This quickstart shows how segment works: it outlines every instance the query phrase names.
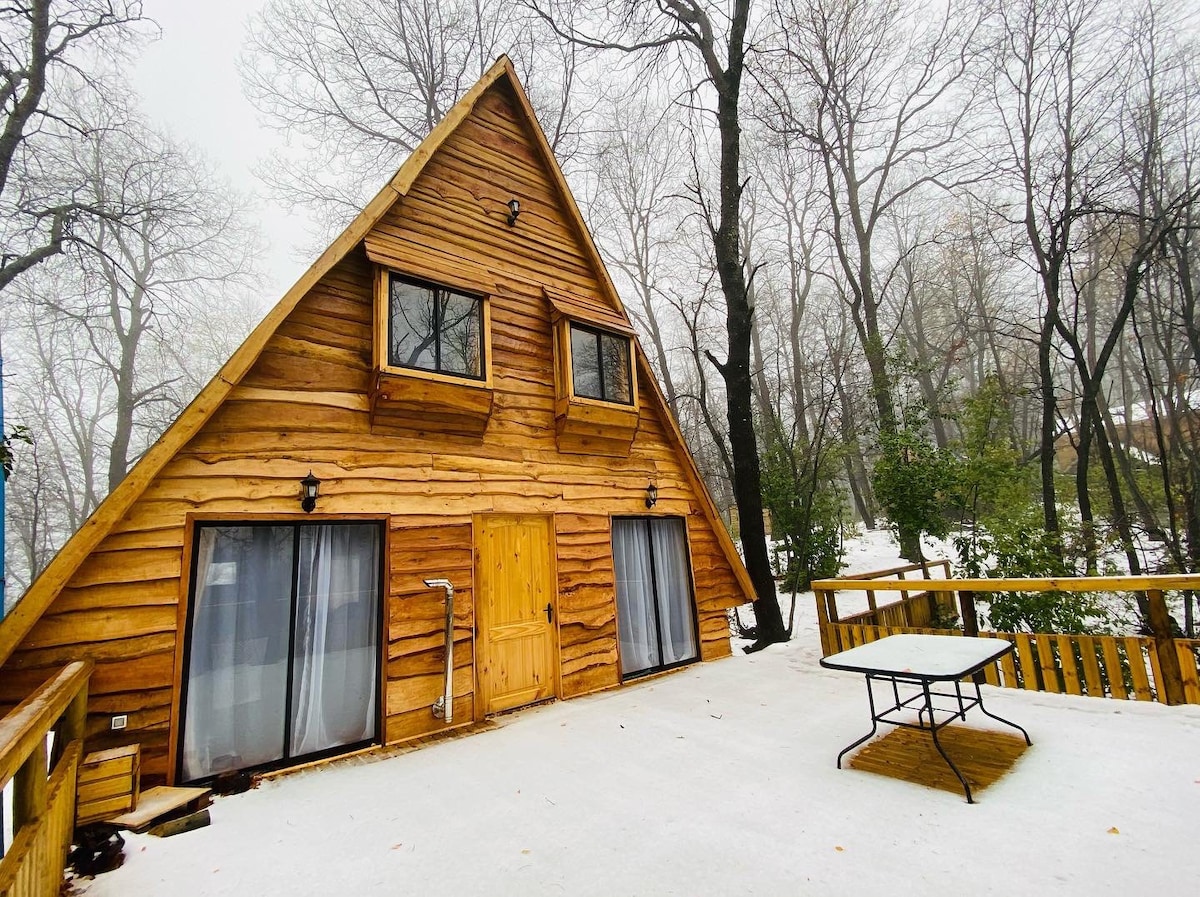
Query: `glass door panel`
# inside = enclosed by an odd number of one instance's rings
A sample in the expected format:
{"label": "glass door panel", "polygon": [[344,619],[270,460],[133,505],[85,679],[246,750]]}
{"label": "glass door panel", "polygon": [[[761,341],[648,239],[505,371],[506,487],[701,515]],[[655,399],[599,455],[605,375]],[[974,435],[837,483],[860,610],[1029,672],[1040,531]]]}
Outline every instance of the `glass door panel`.
{"label": "glass door panel", "polygon": [[617,604],[617,613],[622,677],[661,665],[656,624],[652,566],[644,522],[638,519],[614,519],[612,525]]}
{"label": "glass door panel", "polygon": [[202,524],[198,527],[187,651],[180,775],[184,783],[208,778],[224,772],[275,765],[342,746],[368,742],[377,736],[381,527],[372,523],[352,524],[224,525]]}
{"label": "glass door panel", "polygon": [[283,758],[289,633],[295,528],[291,526],[206,526],[199,529],[192,611],[182,767],[184,780],[203,778],[227,771],[269,763]]}
{"label": "glass door panel", "polygon": [[655,577],[662,663],[667,666],[695,658],[698,653],[687,555],[686,534],[683,521],[677,518],[658,518],[650,521],[650,534],[655,567]]}
{"label": "glass door panel", "polygon": [[622,677],[662,669],[694,659],[698,653],[684,522],[677,518],[619,518],[613,520],[613,548],[616,583],[618,629]]}
{"label": "glass door panel", "polygon": [[375,524],[306,526],[301,529],[294,643],[290,753],[297,756],[372,739],[376,729],[378,632],[379,530]]}

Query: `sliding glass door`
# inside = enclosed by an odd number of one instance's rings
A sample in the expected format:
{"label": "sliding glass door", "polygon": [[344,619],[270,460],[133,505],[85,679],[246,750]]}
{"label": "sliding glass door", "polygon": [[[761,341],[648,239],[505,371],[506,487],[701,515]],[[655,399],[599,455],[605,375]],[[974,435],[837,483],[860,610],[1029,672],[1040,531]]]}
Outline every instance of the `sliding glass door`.
{"label": "sliding glass door", "polygon": [[228,771],[282,764],[292,760],[374,740],[377,734],[380,566],[380,527],[374,523],[199,525],[197,529],[185,664],[180,771],[182,781],[196,781]]}
{"label": "sliding glass door", "polygon": [[613,519],[613,548],[616,579],[617,612],[622,676],[626,678],[679,665],[698,658],[698,648],[684,520],[679,518],[638,517]]}

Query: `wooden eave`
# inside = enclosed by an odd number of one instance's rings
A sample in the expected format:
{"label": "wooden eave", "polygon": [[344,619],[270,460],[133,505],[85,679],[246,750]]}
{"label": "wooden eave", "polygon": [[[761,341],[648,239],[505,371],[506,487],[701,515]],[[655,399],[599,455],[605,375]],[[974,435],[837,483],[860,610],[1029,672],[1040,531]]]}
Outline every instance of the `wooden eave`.
{"label": "wooden eave", "polygon": [[618,314],[608,307],[604,307],[568,293],[549,287],[544,287],[543,292],[552,309],[552,317],[564,317],[584,323],[589,323],[628,336],[636,335],[623,314]]}
{"label": "wooden eave", "polygon": [[[603,294],[624,322],[629,320],[603,261],[509,59],[503,55],[432,130],[389,181],[293,285],[216,374],[57,553],[6,618],[0,621],[0,664],[4,663],[41,617],[84,560],[124,516],[160,471],[204,426],[253,365],[276,330],[315,284],[360,243],[396,202],[401,201],[439,148],[470,114],[481,97],[502,78],[506,79],[529,126],[529,134],[563,200],[564,208],[599,279]],[[665,424],[665,430],[747,600],[755,598],[754,588],[656,381],[636,336],[632,337],[640,377],[648,386],[646,397],[655,403]]]}

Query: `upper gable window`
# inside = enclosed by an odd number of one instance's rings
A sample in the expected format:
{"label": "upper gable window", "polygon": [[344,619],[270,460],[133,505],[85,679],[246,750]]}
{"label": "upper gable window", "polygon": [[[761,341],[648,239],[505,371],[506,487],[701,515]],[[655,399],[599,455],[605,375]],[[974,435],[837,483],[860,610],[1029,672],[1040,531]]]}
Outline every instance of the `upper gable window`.
{"label": "upper gable window", "polygon": [[485,378],[484,352],[484,300],[479,297],[388,273],[388,365],[480,380]]}
{"label": "upper gable window", "polygon": [[633,405],[630,340],[627,336],[572,322],[570,326],[570,354],[573,392],[575,396],[628,405]]}

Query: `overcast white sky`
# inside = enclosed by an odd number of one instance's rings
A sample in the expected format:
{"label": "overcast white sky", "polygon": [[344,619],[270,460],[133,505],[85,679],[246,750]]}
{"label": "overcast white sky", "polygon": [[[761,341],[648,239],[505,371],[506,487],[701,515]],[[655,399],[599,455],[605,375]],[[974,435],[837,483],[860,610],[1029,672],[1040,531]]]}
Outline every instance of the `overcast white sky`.
{"label": "overcast white sky", "polygon": [[[258,124],[256,111],[243,96],[236,62],[241,53],[249,17],[264,4],[264,0],[145,0],[144,11],[161,27],[162,37],[145,48],[131,77],[142,98],[142,109],[155,121],[202,150],[237,189],[258,194],[255,217],[269,245],[264,267],[267,280],[262,299],[269,306],[296,280],[313,259],[299,256],[296,248],[305,238],[305,220],[289,215],[271,201],[251,170],[257,161],[267,153],[277,138]],[[381,172],[381,182],[391,173]]]}

